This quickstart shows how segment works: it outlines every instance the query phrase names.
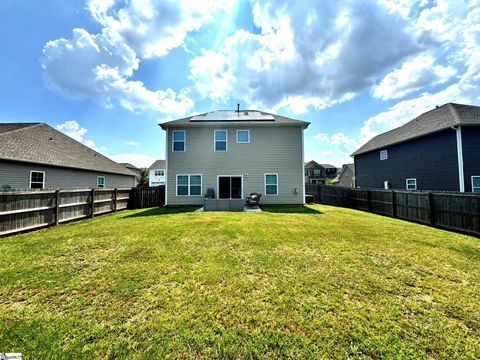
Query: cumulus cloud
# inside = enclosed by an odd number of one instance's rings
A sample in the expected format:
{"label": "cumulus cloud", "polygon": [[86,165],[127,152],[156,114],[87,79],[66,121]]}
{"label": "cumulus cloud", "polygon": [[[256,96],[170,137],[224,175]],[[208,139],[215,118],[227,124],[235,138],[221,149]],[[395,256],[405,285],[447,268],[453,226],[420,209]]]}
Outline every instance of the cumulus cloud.
{"label": "cumulus cloud", "polygon": [[347,153],[350,152],[358,147],[358,143],[353,139],[347,136],[343,133],[336,133],[330,136],[324,133],[319,133],[315,135],[314,134],[313,139],[314,139],[327,144],[332,145],[336,147],[340,150]]}
{"label": "cumulus cloud", "polygon": [[446,66],[435,64],[435,60],[433,56],[428,54],[423,54],[413,58],[403,63],[401,67],[396,69],[385,76],[378,86],[373,89],[373,96],[386,100],[394,99],[403,97],[408,94],[433,85],[443,84],[457,74],[457,69],[451,66]]}
{"label": "cumulus cloud", "polygon": [[139,144],[138,142],[134,141],[129,141],[125,144],[132,146],[138,146]]}
{"label": "cumulus cloud", "polygon": [[199,92],[219,102],[231,98],[240,99],[249,104],[255,104],[275,110],[286,108],[295,113],[302,113],[310,108],[321,109],[352,98],[357,94],[373,85],[377,76],[409,56],[421,51],[423,45],[405,19],[372,2],[353,1],[345,3],[301,1],[271,0],[253,2],[253,21],[261,31],[257,34],[239,30],[226,40],[223,48],[217,51],[209,50],[192,60],[190,78]]}
{"label": "cumulus cloud", "polygon": [[80,142],[98,152],[108,149],[104,146],[97,146],[93,140],[87,139],[89,140],[84,140],[84,136],[88,130],[80,125],[77,121],[73,120],[67,120],[63,124],[59,124],[55,127],[63,133],[79,142]]}

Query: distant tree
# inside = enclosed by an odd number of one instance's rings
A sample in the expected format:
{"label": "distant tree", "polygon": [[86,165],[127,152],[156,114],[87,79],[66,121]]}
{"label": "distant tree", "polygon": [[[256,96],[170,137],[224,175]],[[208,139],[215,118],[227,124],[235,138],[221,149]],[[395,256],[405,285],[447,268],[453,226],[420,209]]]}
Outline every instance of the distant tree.
{"label": "distant tree", "polygon": [[138,186],[143,187],[148,187],[149,185],[149,174],[148,169],[144,168],[141,168],[141,171],[137,178],[138,184]]}
{"label": "distant tree", "polygon": [[333,185],[333,179],[330,179],[330,178],[326,180],[326,185]]}

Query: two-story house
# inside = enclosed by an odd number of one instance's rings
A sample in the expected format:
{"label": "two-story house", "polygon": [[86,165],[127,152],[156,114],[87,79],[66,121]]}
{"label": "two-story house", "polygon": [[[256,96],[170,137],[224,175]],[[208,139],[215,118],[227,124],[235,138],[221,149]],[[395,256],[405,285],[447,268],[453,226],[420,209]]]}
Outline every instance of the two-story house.
{"label": "two-story house", "polygon": [[166,133],[166,205],[202,205],[207,189],[212,188],[216,199],[244,199],[251,193],[260,193],[262,204],[304,204],[303,132],[310,123],[260,111],[252,110],[219,110],[159,124]]}
{"label": "two-story house", "polygon": [[335,166],[328,164],[320,164],[313,160],[305,163],[305,178],[306,183],[315,184],[325,184],[328,179],[332,179],[336,177],[337,173],[337,169]]}
{"label": "two-story house", "polygon": [[355,170],[355,186],[363,188],[382,188],[416,190],[428,190],[474,192],[480,192],[480,107],[474,106],[448,103],[423,114],[400,127],[379,135],[375,137],[353,153]]}
{"label": "two-story house", "polygon": [[156,186],[165,185],[166,160],[156,160],[149,168],[149,186]]}

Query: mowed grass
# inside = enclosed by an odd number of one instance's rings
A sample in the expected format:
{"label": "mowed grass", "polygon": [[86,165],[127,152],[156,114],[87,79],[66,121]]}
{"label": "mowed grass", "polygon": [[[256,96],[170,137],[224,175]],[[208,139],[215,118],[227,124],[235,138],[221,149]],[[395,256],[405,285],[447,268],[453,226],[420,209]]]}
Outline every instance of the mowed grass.
{"label": "mowed grass", "polygon": [[353,210],[323,206],[282,208],[264,208],[264,213],[195,213],[185,209],[150,209],[124,212],[0,240],[0,352],[22,352],[25,359],[128,358],[347,358],[480,358],[480,240],[470,237]]}

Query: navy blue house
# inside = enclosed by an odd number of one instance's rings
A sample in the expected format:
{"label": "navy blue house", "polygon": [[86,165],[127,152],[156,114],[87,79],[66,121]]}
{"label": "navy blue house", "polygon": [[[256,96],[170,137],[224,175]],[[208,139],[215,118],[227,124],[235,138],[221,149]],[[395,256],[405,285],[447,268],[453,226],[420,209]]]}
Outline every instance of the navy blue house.
{"label": "navy blue house", "polygon": [[441,191],[480,192],[480,107],[448,103],[423,114],[400,127],[376,136],[352,154],[355,168],[355,184],[356,188],[424,190]]}

